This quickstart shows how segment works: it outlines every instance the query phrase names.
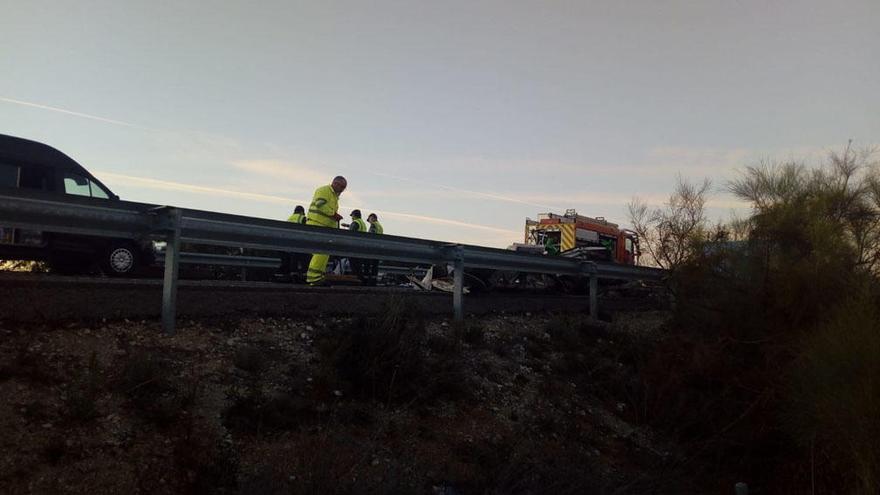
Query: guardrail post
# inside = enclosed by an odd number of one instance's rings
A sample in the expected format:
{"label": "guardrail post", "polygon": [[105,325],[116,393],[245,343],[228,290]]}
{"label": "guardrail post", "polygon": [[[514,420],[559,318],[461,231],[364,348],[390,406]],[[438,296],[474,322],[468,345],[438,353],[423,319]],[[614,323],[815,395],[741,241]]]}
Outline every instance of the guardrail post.
{"label": "guardrail post", "polygon": [[178,281],[178,272],[180,257],[180,226],[181,210],[174,208],[170,208],[166,212],[169,230],[166,235],[165,268],[163,286],[162,309],[162,326],[166,335],[174,335],[175,331],[176,308]]}
{"label": "guardrail post", "polygon": [[[240,278],[242,282],[247,281],[247,267],[242,265],[240,273]],[[239,248],[239,255],[243,256],[244,254],[244,248]]]}
{"label": "guardrail post", "polygon": [[590,274],[589,287],[590,319],[594,321],[598,320],[598,275],[594,272]]}
{"label": "guardrail post", "polygon": [[460,321],[464,319],[463,300],[463,277],[464,265],[463,260],[455,260],[453,304],[454,304],[454,318],[456,321]]}
{"label": "guardrail post", "polygon": [[598,269],[595,263],[591,262],[584,262],[582,265],[582,271],[588,275],[589,279],[588,289],[589,305],[589,318],[594,321],[598,320]]}
{"label": "guardrail post", "polygon": [[454,264],[454,290],[453,294],[454,314],[454,318],[456,321],[460,321],[464,319],[463,299],[464,267],[464,262],[461,251],[459,249]]}

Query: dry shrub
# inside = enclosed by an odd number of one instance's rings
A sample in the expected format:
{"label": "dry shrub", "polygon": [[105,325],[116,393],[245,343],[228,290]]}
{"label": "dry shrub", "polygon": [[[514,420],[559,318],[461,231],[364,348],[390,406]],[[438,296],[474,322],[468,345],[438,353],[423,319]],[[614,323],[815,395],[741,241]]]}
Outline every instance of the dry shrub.
{"label": "dry shrub", "polygon": [[173,450],[173,466],[180,484],[179,492],[196,494],[207,493],[236,493],[237,479],[239,469],[239,459],[231,444],[225,442],[220,431],[206,422],[190,420],[185,422],[182,434],[176,438]]}
{"label": "dry shrub", "polygon": [[238,493],[242,495],[260,494],[321,495],[366,494],[383,495],[419,493],[425,492],[412,477],[412,465],[404,465],[399,461],[384,459],[373,442],[353,440],[350,436],[335,433],[325,429],[323,433],[292,437],[293,441],[289,445],[267,455],[261,459],[261,464],[243,469],[239,476]]}
{"label": "dry shrub", "polygon": [[819,448],[824,454],[819,459],[834,459],[834,464],[844,468],[857,480],[855,493],[872,494],[880,484],[880,452],[877,448],[877,442],[880,437],[880,311],[876,300],[867,295],[849,303],[815,333],[805,340],[802,353],[789,376],[789,400],[786,413],[788,429],[804,447]]}
{"label": "dry shrub", "polygon": [[18,346],[14,358],[8,362],[0,365],[0,379],[15,377],[44,385],[49,385],[57,383],[58,378],[55,373],[54,369],[46,365],[47,360],[45,355],[31,346],[37,340],[31,337]]}
{"label": "dry shrub", "polygon": [[694,184],[679,176],[674,192],[663,207],[650,209],[645,202],[637,198],[628,205],[629,219],[641,240],[640,246],[648,257],[648,262],[660,267],[673,270],[691,259],[698,253],[698,239],[705,235],[708,228],[705,210],[707,195],[711,187],[710,181],[705,178],[701,184]]}
{"label": "dry shrub", "polygon": [[360,318],[348,323],[330,327],[318,335],[316,341],[324,367],[317,374],[326,385],[334,386],[355,397],[386,402],[404,402],[416,400],[463,399],[469,394],[468,378],[461,360],[462,339],[478,340],[474,335],[483,331],[474,326],[452,331],[452,335],[427,337],[425,323],[398,300],[391,300],[379,318]]}
{"label": "dry shrub", "polygon": [[270,466],[260,466],[254,472],[248,473],[243,473],[240,477],[238,484],[238,495],[287,495],[291,493],[289,476]]}
{"label": "dry shrub", "polygon": [[119,381],[119,388],[138,412],[145,418],[161,426],[169,425],[179,418],[197,400],[200,388],[198,382],[194,377],[184,378],[175,377],[172,373],[171,361],[153,353],[141,352],[132,355],[125,363]]}
{"label": "dry shrub", "polygon": [[472,346],[476,346],[482,343],[484,339],[484,328],[479,322],[472,320],[465,321],[454,321],[451,327],[455,339]]}
{"label": "dry shrub", "polygon": [[581,452],[568,448],[560,441],[543,438],[538,435],[525,435],[518,438],[501,438],[494,440],[485,440],[461,445],[455,450],[456,458],[461,467],[451,469],[445,474],[450,478],[441,484],[447,493],[521,494],[547,493],[558,494],[582,494],[603,493],[603,483],[594,466],[592,460]]}
{"label": "dry shrub", "polygon": [[224,424],[231,429],[259,433],[271,431],[292,430],[311,420],[315,415],[313,403],[299,396],[285,393],[280,393],[269,395],[263,393],[259,383],[241,388],[235,387],[231,388],[227,395],[231,405],[224,413]]}
{"label": "dry shrub", "polygon": [[233,364],[238,368],[251,373],[259,373],[265,369],[267,365],[263,351],[256,347],[250,346],[245,346],[237,349],[233,357]]}
{"label": "dry shrub", "polygon": [[[696,244],[691,256],[678,266],[670,281],[676,300],[675,328],[655,352],[636,364],[639,377],[634,390],[643,401],[644,421],[677,435],[695,449],[694,459],[709,451],[712,477],[739,476],[752,480],[754,486],[772,491],[805,489],[814,483],[823,491],[870,493],[878,483],[877,455],[871,448],[878,435],[877,344],[877,297],[861,297],[878,291],[877,267],[880,260],[880,190],[872,188],[876,177],[868,172],[870,153],[855,153],[848,147],[843,154],[831,156],[827,166],[812,170],[795,163],[750,167],[730,186],[733,193],[754,205],[754,214],[746,221],[747,241],[729,243],[723,236]],[[805,460],[824,475],[808,479],[793,475],[791,467]]]}
{"label": "dry shrub", "polygon": [[76,420],[85,421],[93,419],[98,416],[97,403],[98,396],[104,386],[104,379],[100,371],[96,354],[92,352],[87,366],[74,374],[74,380],[67,394],[67,398],[65,402],[68,416]]}
{"label": "dry shrub", "polygon": [[380,318],[359,318],[351,322],[328,328],[318,336],[318,346],[325,364],[330,366],[339,380],[348,387],[353,395],[364,398],[383,400],[406,400],[418,394],[423,386],[426,368],[425,355],[425,323],[408,313],[402,302],[394,300]]}
{"label": "dry shrub", "polygon": [[582,347],[598,338],[603,338],[609,336],[608,330],[602,325],[598,325],[591,321],[587,316],[579,314],[563,313],[555,315],[546,323],[545,328],[546,333],[550,335],[553,345],[562,351],[569,350],[573,347]]}

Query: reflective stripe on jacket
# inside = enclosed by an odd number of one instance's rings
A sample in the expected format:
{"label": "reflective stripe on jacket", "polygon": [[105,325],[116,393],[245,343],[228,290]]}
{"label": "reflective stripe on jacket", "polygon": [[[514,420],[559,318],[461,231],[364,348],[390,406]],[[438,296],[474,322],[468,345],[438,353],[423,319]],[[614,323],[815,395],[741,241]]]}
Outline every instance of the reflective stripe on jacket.
{"label": "reflective stripe on jacket", "polygon": [[295,213],[291,214],[287,221],[290,222],[300,224],[305,224],[306,222],[306,217],[304,214],[298,213]]}
{"label": "reflective stripe on jacket", "polygon": [[308,211],[307,224],[335,228],[338,226],[338,221],[334,219],[338,209],[338,196],[329,184],[316,189]]}
{"label": "reflective stripe on jacket", "polygon": [[355,231],[366,232],[368,231],[365,221],[361,218],[354,219],[350,225],[349,230]]}
{"label": "reflective stripe on jacket", "polygon": [[370,233],[381,234],[385,233],[384,232],[382,225],[380,224],[378,220],[371,222],[371,224],[369,230]]}

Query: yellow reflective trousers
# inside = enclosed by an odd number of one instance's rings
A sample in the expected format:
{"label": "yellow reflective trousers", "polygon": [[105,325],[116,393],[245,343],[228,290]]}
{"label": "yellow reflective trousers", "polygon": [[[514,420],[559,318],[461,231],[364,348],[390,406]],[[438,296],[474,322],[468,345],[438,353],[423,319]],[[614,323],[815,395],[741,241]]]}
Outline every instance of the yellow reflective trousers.
{"label": "yellow reflective trousers", "polygon": [[[331,228],[338,228],[338,223],[334,216],[337,212],[338,208],[338,194],[333,190],[331,184],[317,188],[313,196],[313,199],[308,209],[307,220],[306,224],[316,226]],[[314,285],[324,283],[326,269],[329,259],[329,255],[325,254],[313,254],[308,269],[306,279],[307,283]]]}
{"label": "yellow reflective trousers", "polygon": [[313,254],[309,266],[306,279],[309,284],[321,284],[325,279],[325,272],[329,259],[329,255],[325,254]]}

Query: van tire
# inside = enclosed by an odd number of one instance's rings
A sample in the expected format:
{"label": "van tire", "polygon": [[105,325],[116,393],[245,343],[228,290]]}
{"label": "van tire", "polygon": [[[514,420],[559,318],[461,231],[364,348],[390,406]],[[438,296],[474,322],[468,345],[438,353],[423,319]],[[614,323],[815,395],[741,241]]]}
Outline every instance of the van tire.
{"label": "van tire", "polygon": [[101,252],[99,264],[103,273],[108,276],[117,277],[135,276],[139,271],[141,267],[141,256],[139,250],[131,242],[114,242]]}

